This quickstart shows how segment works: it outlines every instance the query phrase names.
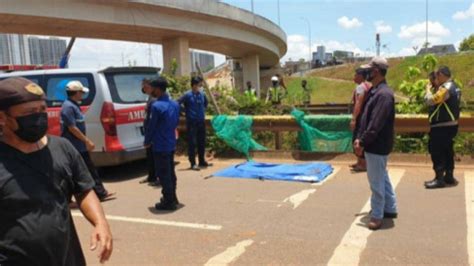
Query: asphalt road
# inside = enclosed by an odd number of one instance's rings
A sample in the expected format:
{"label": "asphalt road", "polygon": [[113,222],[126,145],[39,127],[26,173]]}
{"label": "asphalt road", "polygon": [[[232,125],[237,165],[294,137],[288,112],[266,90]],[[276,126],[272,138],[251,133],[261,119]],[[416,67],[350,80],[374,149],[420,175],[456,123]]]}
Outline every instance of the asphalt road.
{"label": "asphalt road", "polygon": [[[392,181],[396,186],[399,208],[399,218],[394,220],[384,220],[383,229],[374,232],[367,229],[365,225],[370,207],[367,203],[370,193],[365,173],[352,174],[346,164],[333,162],[335,173],[321,185],[302,183],[207,177],[217,170],[242,161],[236,160],[214,160],[214,167],[198,172],[186,170],[188,165],[184,160],[177,166],[178,184],[178,197],[184,206],[174,212],[156,212],[153,207],[160,197],[160,189],[139,183],[145,176],[145,163],[139,162],[104,170],[106,188],[117,193],[117,198],[103,203],[113,233],[115,248],[111,259],[106,265],[299,265],[336,264],[343,265],[372,264],[376,265],[411,264],[469,265],[469,255],[473,264],[474,248],[474,168],[457,168],[455,174],[460,182],[456,187],[427,191],[423,186],[423,181],[433,178],[429,165],[410,166],[394,165],[389,166]],[[96,253],[88,250],[89,238],[92,228],[76,209],[72,211],[87,260],[90,265],[98,264]]]}

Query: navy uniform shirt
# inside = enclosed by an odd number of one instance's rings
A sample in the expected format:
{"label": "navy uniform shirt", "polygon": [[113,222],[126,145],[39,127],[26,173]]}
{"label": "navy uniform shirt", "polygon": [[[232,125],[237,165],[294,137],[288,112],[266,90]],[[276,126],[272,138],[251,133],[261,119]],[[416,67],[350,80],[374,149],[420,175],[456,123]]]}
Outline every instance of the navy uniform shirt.
{"label": "navy uniform shirt", "polygon": [[0,141],[0,265],[33,265],[66,266],[85,265],[85,261],[69,208],[69,201],[73,195],[80,195],[91,190],[95,184],[85,164],[77,150],[66,140],[62,138],[50,136],[46,147],[31,153],[24,153]]}
{"label": "navy uniform shirt", "polygon": [[207,98],[203,92],[199,91],[195,93],[191,90],[183,95],[178,101],[179,105],[183,104],[185,108],[186,118],[187,121],[191,121],[195,122],[197,121],[201,122],[205,120],[205,111],[208,105]]}
{"label": "navy uniform shirt", "polygon": [[78,104],[73,101],[68,99],[63,103],[60,116],[61,118],[61,136],[69,140],[76,149],[80,152],[87,152],[87,149],[85,143],[72,134],[67,127],[73,126],[77,127],[85,136],[86,133],[85,119]]}
{"label": "navy uniform shirt", "polygon": [[150,116],[148,124],[148,128],[145,132],[145,139],[144,144],[147,145],[153,144],[152,148],[154,152],[173,152],[176,148],[176,135],[175,131],[179,122],[179,114],[180,108],[177,102],[170,99],[169,95],[165,94],[159,98],[151,105]]}

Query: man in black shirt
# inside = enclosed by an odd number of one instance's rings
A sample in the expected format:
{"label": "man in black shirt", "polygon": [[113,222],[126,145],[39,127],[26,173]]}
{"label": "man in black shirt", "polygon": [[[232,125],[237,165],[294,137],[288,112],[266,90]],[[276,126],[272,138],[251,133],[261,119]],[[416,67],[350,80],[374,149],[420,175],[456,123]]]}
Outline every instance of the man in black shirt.
{"label": "man in black shirt", "polygon": [[70,199],[74,195],[83,214],[92,224],[94,228],[91,238],[91,250],[99,248],[99,257],[101,262],[108,260],[112,252],[112,236],[99,200],[93,190],[94,182],[80,155],[68,141],[61,138],[46,136],[48,125],[44,92],[40,87],[27,79],[19,78],[10,78],[0,82],[0,122],[3,126],[3,139],[0,145],[0,265],[86,265],[85,261],[68,205]]}

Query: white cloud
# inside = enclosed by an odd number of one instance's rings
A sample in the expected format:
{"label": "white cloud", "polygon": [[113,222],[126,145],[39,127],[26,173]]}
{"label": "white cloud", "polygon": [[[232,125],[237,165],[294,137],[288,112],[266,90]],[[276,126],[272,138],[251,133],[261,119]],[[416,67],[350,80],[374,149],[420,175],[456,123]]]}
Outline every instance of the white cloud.
{"label": "white cloud", "polygon": [[[163,60],[161,46],[157,45],[153,45],[149,46],[148,44],[131,42],[104,40],[86,39],[81,38],[76,40],[76,42],[71,51],[70,62],[69,64],[71,68],[104,68],[110,66],[126,66],[130,63],[135,63],[139,66],[147,66],[149,65],[163,67]],[[149,55],[151,51],[151,58]]]}
{"label": "white cloud", "polygon": [[382,34],[387,33],[391,33],[392,31],[392,27],[384,22],[385,21],[376,21],[374,24],[377,33],[381,33]]}
{"label": "white cloud", "polygon": [[470,18],[474,18],[474,3],[471,3],[471,5],[467,10],[463,11],[459,11],[455,13],[452,17],[455,20],[466,20]]}
{"label": "white cloud", "polygon": [[[282,59],[283,62],[290,59],[294,61],[303,58],[307,60],[309,56],[309,47],[308,40],[305,36],[299,35],[289,35],[287,39],[288,41],[288,50],[286,55]],[[374,52],[371,50],[365,50],[361,49],[353,42],[341,42],[334,40],[318,40],[311,45],[311,51],[314,52],[317,50],[317,46],[322,45],[326,47],[326,52],[332,52],[336,50],[352,51],[355,55],[362,56],[373,56]]]}
{"label": "white cloud", "polygon": [[[408,26],[404,25],[400,27],[400,31],[397,36],[401,39],[405,39],[412,40],[412,45],[423,45],[425,41],[426,27],[426,22],[421,22]],[[443,38],[451,35],[451,31],[439,22],[428,21],[428,40],[430,44],[439,44],[443,42]]]}
{"label": "white cloud", "polygon": [[340,17],[337,21],[339,25],[346,29],[351,29],[355,28],[360,27],[364,24],[356,18],[349,19],[348,17],[344,16],[342,17]]}
{"label": "white cloud", "polygon": [[411,56],[416,55],[415,50],[412,48],[404,48],[400,50],[397,54],[397,56]]}

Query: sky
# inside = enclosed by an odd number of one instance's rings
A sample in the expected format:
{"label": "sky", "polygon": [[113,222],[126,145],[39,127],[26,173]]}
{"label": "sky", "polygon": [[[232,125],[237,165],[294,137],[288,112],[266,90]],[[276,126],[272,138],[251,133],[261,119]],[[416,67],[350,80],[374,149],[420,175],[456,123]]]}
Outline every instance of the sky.
{"label": "sky", "polygon": [[[419,49],[425,41],[426,9],[426,0],[278,0],[253,0],[255,13],[269,19],[280,26],[287,33],[288,53],[282,58],[282,62],[291,59],[309,58],[309,32],[311,32],[311,50],[315,52],[318,45],[325,45],[327,52],[342,50],[352,51],[358,56],[373,56],[375,52],[375,34],[380,32],[382,45],[381,52],[383,56],[390,57],[414,55],[415,51],[414,47]],[[162,66],[162,60],[161,46],[135,43],[112,41],[103,41],[87,39],[78,39],[71,53],[70,67],[99,67],[127,65],[129,61],[136,61],[137,65],[147,65]],[[428,42],[433,45],[438,44],[454,44],[457,48],[462,39],[474,33],[474,2],[470,0],[428,0]],[[251,11],[251,0],[224,0],[223,2]],[[216,55],[216,65],[223,63],[226,58],[222,55]],[[278,1],[280,8],[280,15],[278,20]]]}

